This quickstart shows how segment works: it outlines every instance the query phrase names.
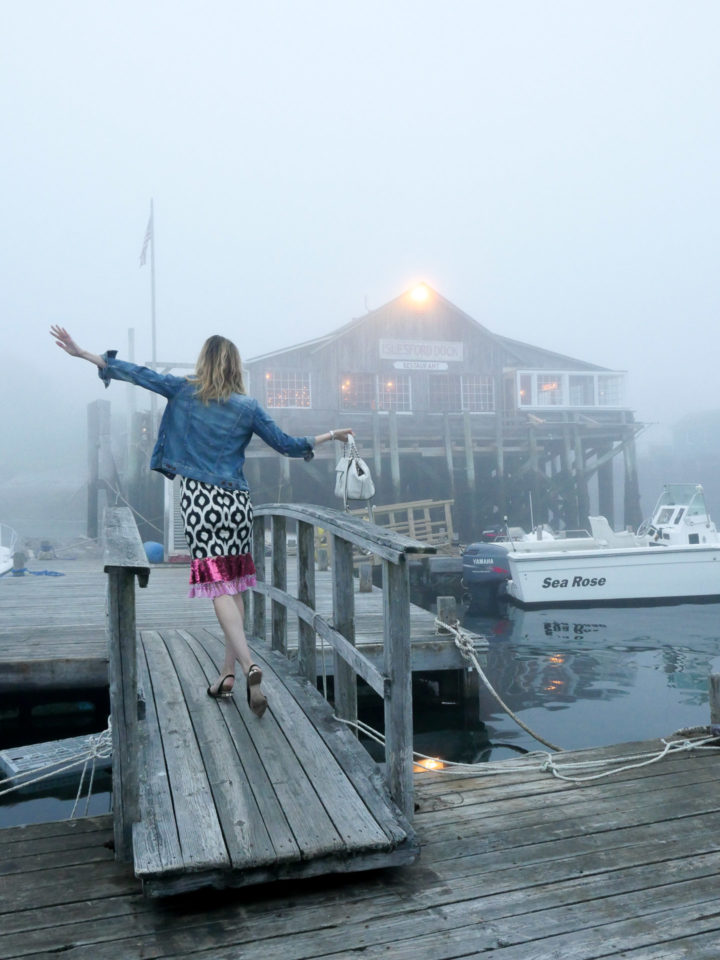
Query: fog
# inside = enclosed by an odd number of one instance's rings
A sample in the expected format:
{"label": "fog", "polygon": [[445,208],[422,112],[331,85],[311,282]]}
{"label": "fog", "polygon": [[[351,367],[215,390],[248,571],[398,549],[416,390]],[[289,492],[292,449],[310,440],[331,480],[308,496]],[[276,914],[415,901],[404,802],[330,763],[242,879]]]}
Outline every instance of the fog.
{"label": "fog", "polygon": [[4,5],[0,52],[0,101],[3,122],[2,211],[2,436],[0,466],[0,521],[14,524],[7,493],[33,478],[67,492],[83,482],[85,471],[85,405],[105,393],[92,367],[62,355],[46,332],[50,323],[65,324],[82,345],[99,352],[113,346],[127,356],[128,328],[135,328],[137,360],[150,359],[150,270],[138,264],[152,196],[155,206],[158,358],[191,362],[206,336],[218,331],[234,338],[247,358],[323,334],[395,297],[417,279],[425,279],[449,300],[495,332],[628,373],[629,400],[639,420],[667,427],[687,413],[717,408],[718,237],[720,229],[719,5],[713,1],[520,0],[512,4],[467,0],[447,4],[415,0],[240,4],[226,0],[121,3],[40,0]]}

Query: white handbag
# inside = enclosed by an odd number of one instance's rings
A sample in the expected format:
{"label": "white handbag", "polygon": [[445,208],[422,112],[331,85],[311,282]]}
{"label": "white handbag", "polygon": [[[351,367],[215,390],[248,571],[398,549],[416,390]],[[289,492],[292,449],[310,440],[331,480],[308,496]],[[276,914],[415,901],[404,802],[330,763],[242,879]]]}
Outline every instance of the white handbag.
{"label": "white handbag", "polygon": [[347,500],[369,500],[375,495],[375,488],[369,468],[365,461],[359,457],[358,450],[352,435],[349,435],[342,456],[336,466],[335,496],[341,497],[347,510]]}

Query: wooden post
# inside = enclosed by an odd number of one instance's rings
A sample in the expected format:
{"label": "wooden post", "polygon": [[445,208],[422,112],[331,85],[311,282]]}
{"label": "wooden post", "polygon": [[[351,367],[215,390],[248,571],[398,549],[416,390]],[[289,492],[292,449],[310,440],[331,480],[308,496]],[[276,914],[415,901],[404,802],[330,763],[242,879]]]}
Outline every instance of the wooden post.
{"label": "wooden post", "polygon": [[468,487],[471,493],[474,491],[476,479],[472,432],[472,424],[470,412],[466,411],[463,414],[464,439],[466,464],[466,474]]}
{"label": "wooden post", "polygon": [[362,562],[359,566],[359,592],[364,593],[372,592],[372,562]]}
{"label": "wooden post", "polygon": [[625,474],[624,483],[624,524],[635,529],[642,521],[642,517],[636,459],[635,443],[632,428],[629,428],[629,434],[626,438],[623,449]]}
{"label": "wooden post", "polygon": [[388,420],[390,451],[391,475],[392,488],[395,499],[400,499],[400,468],[398,436],[397,413],[395,410],[390,410],[388,414]]}
{"label": "wooden post", "polygon": [[378,480],[382,477],[382,447],[380,437],[380,431],[379,414],[377,410],[372,410],[372,430],[373,452],[375,475]]}
{"label": "wooden post", "polygon": [[398,563],[383,559],[384,655],[385,673],[388,679],[384,707],[386,750],[386,779],[391,795],[408,820],[412,820],[414,812],[412,769],[412,676],[410,656],[410,600],[408,568],[403,555]]}
{"label": "wooden post", "polygon": [[[333,553],[332,593],[333,597],[333,620],[335,629],[344,636],[349,643],[355,644],[353,573],[352,544],[336,535],[332,535]],[[354,669],[334,651],[334,671],[335,711],[338,716],[354,722],[357,720],[357,685]]]}
{"label": "wooden post", "polygon": [[455,496],[455,488],[454,467],[451,428],[448,414],[444,412],[443,419],[444,443],[450,490],[453,497]]}
{"label": "wooden post", "polygon": [[104,570],[108,575],[106,617],[109,662],[108,667],[111,709],[113,764],[112,768],[113,788],[114,836],[116,858],[125,861],[133,860],[132,829],[138,818],[138,704],[135,599],[135,578],[137,574],[141,586],[146,586],[149,575],[149,567],[131,511],[127,508],[106,509],[104,524]]}
{"label": "wooden post", "polygon": [[496,435],[496,467],[497,489],[497,501],[498,514],[501,519],[506,514],[506,495],[504,465],[504,423],[502,414],[498,412],[495,417]]}
{"label": "wooden post", "polygon": [[87,506],[87,537],[96,540],[100,535],[100,526],[104,508],[107,502],[107,495],[104,484],[107,479],[106,473],[107,467],[106,461],[109,453],[110,415],[111,404],[104,400],[97,400],[88,405],[87,417],[88,439],[88,483]]}
{"label": "wooden post", "polygon": [[[614,528],[614,461],[612,457],[598,468],[598,501],[599,513],[607,518],[611,528]],[[612,443],[604,445],[600,452],[608,454],[612,449]]]}
{"label": "wooden post", "polygon": [[586,475],[585,470],[585,459],[582,439],[579,426],[576,424],[574,428],[575,465],[575,482],[577,494],[578,506],[578,526],[583,527],[588,527],[589,503],[589,499]]}
{"label": "wooden post", "polygon": [[[256,580],[260,583],[264,583],[266,578],[265,559],[265,516],[255,516],[253,524],[253,539],[252,546],[253,558],[256,571]],[[264,641],[265,637],[266,600],[264,594],[257,592],[253,592],[253,598],[252,635]]]}
{"label": "wooden post", "polygon": [[280,488],[280,493],[279,500],[284,501],[290,501],[292,498],[292,488],[290,470],[290,457],[280,457],[279,462]]}
{"label": "wooden post", "polygon": [[[453,596],[437,596],[437,618],[440,622],[453,626],[457,625],[458,621],[457,608],[457,599]],[[449,630],[439,627],[439,633],[444,634],[450,633]]]}
{"label": "wooden post", "polygon": [[710,725],[712,734],[716,736],[720,736],[720,674],[711,674],[709,680]]}
{"label": "wooden post", "polygon": [[[272,584],[283,591],[287,589],[287,553],[286,520],[284,516],[273,516],[272,521]],[[272,627],[271,648],[287,655],[287,608],[281,603],[273,600],[271,604],[272,618]]]}
{"label": "wooden post", "polygon": [[[297,569],[298,599],[314,610],[316,601],[315,586],[315,563],[314,556],[315,544],[314,527],[311,523],[299,522],[297,534],[298,547],[297,554]],[[314,687],[317,681],[316,646],[316,635],[313,627],[298,617],[298,663],[299,671]]]}

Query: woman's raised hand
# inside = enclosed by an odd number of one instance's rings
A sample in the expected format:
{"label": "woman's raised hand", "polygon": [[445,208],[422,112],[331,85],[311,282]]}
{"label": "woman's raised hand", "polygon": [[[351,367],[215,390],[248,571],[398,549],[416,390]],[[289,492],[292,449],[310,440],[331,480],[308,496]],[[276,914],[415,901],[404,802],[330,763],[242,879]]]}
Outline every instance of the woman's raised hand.
{"label": "woman's raised hand", "polygon": [[50,334],[55,340],[58,346],[71,356],[77,357],[82,356],[82,351],[67,331],[62,327],[58,325],[52,325],[50,329]]}
{"label": "woman's raised hand", "polygon": [[334,440],[345,443],[348,441],[348,437],[353,434],[353,430],[350,428],[342,428],[338,429],[334,429],[332,432],[334,435]]}

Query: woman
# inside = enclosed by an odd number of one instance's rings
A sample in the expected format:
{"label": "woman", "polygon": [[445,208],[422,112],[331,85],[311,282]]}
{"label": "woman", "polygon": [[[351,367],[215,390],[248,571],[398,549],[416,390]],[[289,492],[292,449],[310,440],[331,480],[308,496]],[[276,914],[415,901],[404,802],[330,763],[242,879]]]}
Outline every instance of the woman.
{"label": "woman", "polygon": [[334,439],[345,443],[353,430],[344,427],[315,437],[293,437],[284,433],[259,404],[245,393],[239,351],[231,341],[219,335],[208,337],[199,355],[194,376],[188,378],[165,374],[118,359],[114,350],[100,356],[81,349],[63,327],[52,325],[50,332],[59,347],[68,354],[94,363],[107,388],[112,378],[136,384],[168,398],[151,461],[151,467],[171,479],[181,475],[181,513],[192,558],[189,595],[210,597],[226,640],[223,673],[206,689],[211,698],[230,697],[234,685],[236,660],[245,675],[248,704],[259,718],[264,713],[268,703],[261,689],[262,670],[252,661],[244,630],[243,592],[256,583],[250,544],[253,516],[248,486],[243,473],[246,447],[254,433],[281,454],[311,460],[314,446]]}

